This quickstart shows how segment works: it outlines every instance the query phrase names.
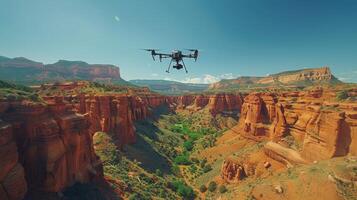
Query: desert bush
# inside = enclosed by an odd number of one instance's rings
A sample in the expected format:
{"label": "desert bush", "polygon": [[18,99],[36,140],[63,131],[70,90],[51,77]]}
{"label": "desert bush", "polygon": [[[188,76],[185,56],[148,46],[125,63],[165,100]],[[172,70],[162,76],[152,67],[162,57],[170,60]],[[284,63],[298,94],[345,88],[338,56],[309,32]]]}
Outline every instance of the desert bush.
{"label": "desert bush", "polygon": [[208,189],[210,192],[214,192],[216,190],[217,186],[216,182],[212,181],[209,183]]}
{"label": "desert bush", "polygon": [[184,149],[188,151],[191,151],[193,148],[193,142],[190,140],[186,141],[183,143],[183,145]]}
{"label": "desert bush", "polygon": [[158,176],[162,176],[163,174],[161,170],[160,169],[156,169],[155,174]]}
{"label": "desert bush", "polygon": [[199,190],[203,193],[207,191],[207,187],[205,185],[201,185],[199,189]]}
{"label": "desert bush", "polygon": [[342,91],[337,92],[336,97],[337,100],[344,100],[348,98],[348,94],[347,91],[344,90]]}
{"label": "desert bush", "polygon": [[222,193],[223,193],[227,192],[227,188],[223,185],[222,184],[219,188],[219,192]]}
{"label": "desert bush", "polygon": [[207,159],[206,158],[202,160],[201,159],[200,166],[201,168],[205,168],[204,167],[207,162]]}
{"label": "desert bush", "polygon": [[170,188],[174,191],[180,196],[184,199],[190,200],[195,198],[195,194],[192,188],[186,185],[183,181],[179,180],[174,180],[173,182],[169,183]]}
{"label": "desert bush", "polygon": [[208,164],[204,166],[203,169],[204,173],[206,173],[212,170],[212,168],[210,164]]}
{"label": "desert bush", "polygon": [[175,164],[180,165],[188,165],[192,163],[190,162],[188,154],[180,154],[182,155],[177,155],[179,156],[175,157],[174,162]]}

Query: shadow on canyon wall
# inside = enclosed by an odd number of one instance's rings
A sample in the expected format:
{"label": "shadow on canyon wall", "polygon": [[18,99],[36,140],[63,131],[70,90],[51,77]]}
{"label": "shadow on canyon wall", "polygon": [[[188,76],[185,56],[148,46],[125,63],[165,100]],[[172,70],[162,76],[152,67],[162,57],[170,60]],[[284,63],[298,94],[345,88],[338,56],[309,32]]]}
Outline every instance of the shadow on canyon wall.
{"label": "shadow on canyon wall", "polygon": [[165,174],[170,174],[170,165],[168,160],[153,148],[151,144],[147,142],[144,138],[147,138],[154,141],[158,141],[158,135],[160,132],[160,130],[154,122],[162,115],[166,115],[170,113],[170,111],[167,105],[163,105],[151,110],[151,114],[149,118],[139,121],[135,122],[136,134],[137,139],[134,144],[128,145],[124,148],[125,150],[124,155],[129,159],[133,161],[135,160],[140,163],[141,167],[150,172],[155,172],[155,170],[159,169]]}

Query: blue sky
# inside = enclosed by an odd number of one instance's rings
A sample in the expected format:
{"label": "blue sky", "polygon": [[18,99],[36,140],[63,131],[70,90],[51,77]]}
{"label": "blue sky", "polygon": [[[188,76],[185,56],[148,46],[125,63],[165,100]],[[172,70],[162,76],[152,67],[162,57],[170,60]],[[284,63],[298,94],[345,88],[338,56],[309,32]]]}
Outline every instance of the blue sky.
{"label": "blue sky", "polygon": [[[46,63],[53,63],[60,59],[81,60],[91,63],[104,63],[120,65],[122,77],[126,79],[167,79],[191,82],[210,82],[224,78],[231,78],[243,75],[252,75],[261,76],[286,70],[329,65],[336,76],[345,81],[357,83],[357,0],[223,0],[216,1],[198,0],[79,0],[0,0],[0,55],[11,57],[22,56]],[[179,48],[197,48],[203,50],[197,63],[187,60],[189,74],[176,70],[169,74],[164,73],[169,61],[153,62],[148,53],[140,50],[142,48],[158,48],[168,51]]]}

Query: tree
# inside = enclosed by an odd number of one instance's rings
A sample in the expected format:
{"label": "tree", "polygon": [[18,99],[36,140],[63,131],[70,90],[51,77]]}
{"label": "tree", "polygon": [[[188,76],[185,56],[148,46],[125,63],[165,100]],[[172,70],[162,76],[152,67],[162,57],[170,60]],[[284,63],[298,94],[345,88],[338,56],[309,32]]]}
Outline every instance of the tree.
{"label": "tree", "polygon": [[155,174],[158,176],[162,176],[163,174],[161,170],[160,169],[156,169]]}
{"label": "tree", "polygon": [[338,100],[344,100],[348,98],[348,92],[345,90],[337,92],[336,97]]}
{"label": "tree", "polygon": [[185,150],[190,151],[193,149],[193,142],[191,140],[187,140],[189,141],[185,141],[183,144],[184,149],[185,147]]}
{"label": "tree", "polygon": [[170,188],[174,191],[184,199],[190,200],[195,198],[195,194],[192,188],[186,185],[183,181],[179,180],[175,180],[170,184]]}
{"label": "tree", "polygon": [[227,192],[227,188],[223,185],[220,185],[219,190],[220,193],[224,193]]}
{"label": "tree", "polygon": [[205,185],[201,185],[199,189],[199,190],[203,193],[207,191],[207,187]]}
{"label": "tree", "polygon": [[210,192],[214,192],[216,190],[217,186],[216,182],[212,181],[209,183],[208,189]]}
{"label": "tree", "polygon": [[206,173],[212,170],[212,168],[210,164],[208,164],[204,166],[203,169],[204,173]]}
{"label": "tree", "polygon": [[181,154],[183,155],[178,155],[178,156],[174,158],[174,163],[180,165],[188,165],[192,163],[189,161],[188,154]]}

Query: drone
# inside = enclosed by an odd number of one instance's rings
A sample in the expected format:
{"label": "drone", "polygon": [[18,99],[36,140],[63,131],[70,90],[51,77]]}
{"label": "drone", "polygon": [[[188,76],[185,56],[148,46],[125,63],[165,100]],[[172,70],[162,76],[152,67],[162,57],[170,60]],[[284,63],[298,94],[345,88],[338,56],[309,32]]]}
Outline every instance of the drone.
{"label": "drone", "polygon": [[192,58],[196,61],[197,61],[198,55],[198,50],[196,49],[187,49],[185,50],[192,52],[188,54],[183,54],[182,51],[178,50],[173,50],[171,54],[165,53],[159,53],[156,51],[160,51],[157,49],[143,49],[143,50],[151,52],[151,55],[154,61],[155,61],[155,56],[157,56],[159,57],[159,61],[161,62],[163,58],[171,58],[171,60],[167,70],[165,71],[169,74],[172,62],[176,62],[175,63],[172,67],[178,70],[184,68],[186,73],[188,73],[187,69],[184,62],[183,58]]}

